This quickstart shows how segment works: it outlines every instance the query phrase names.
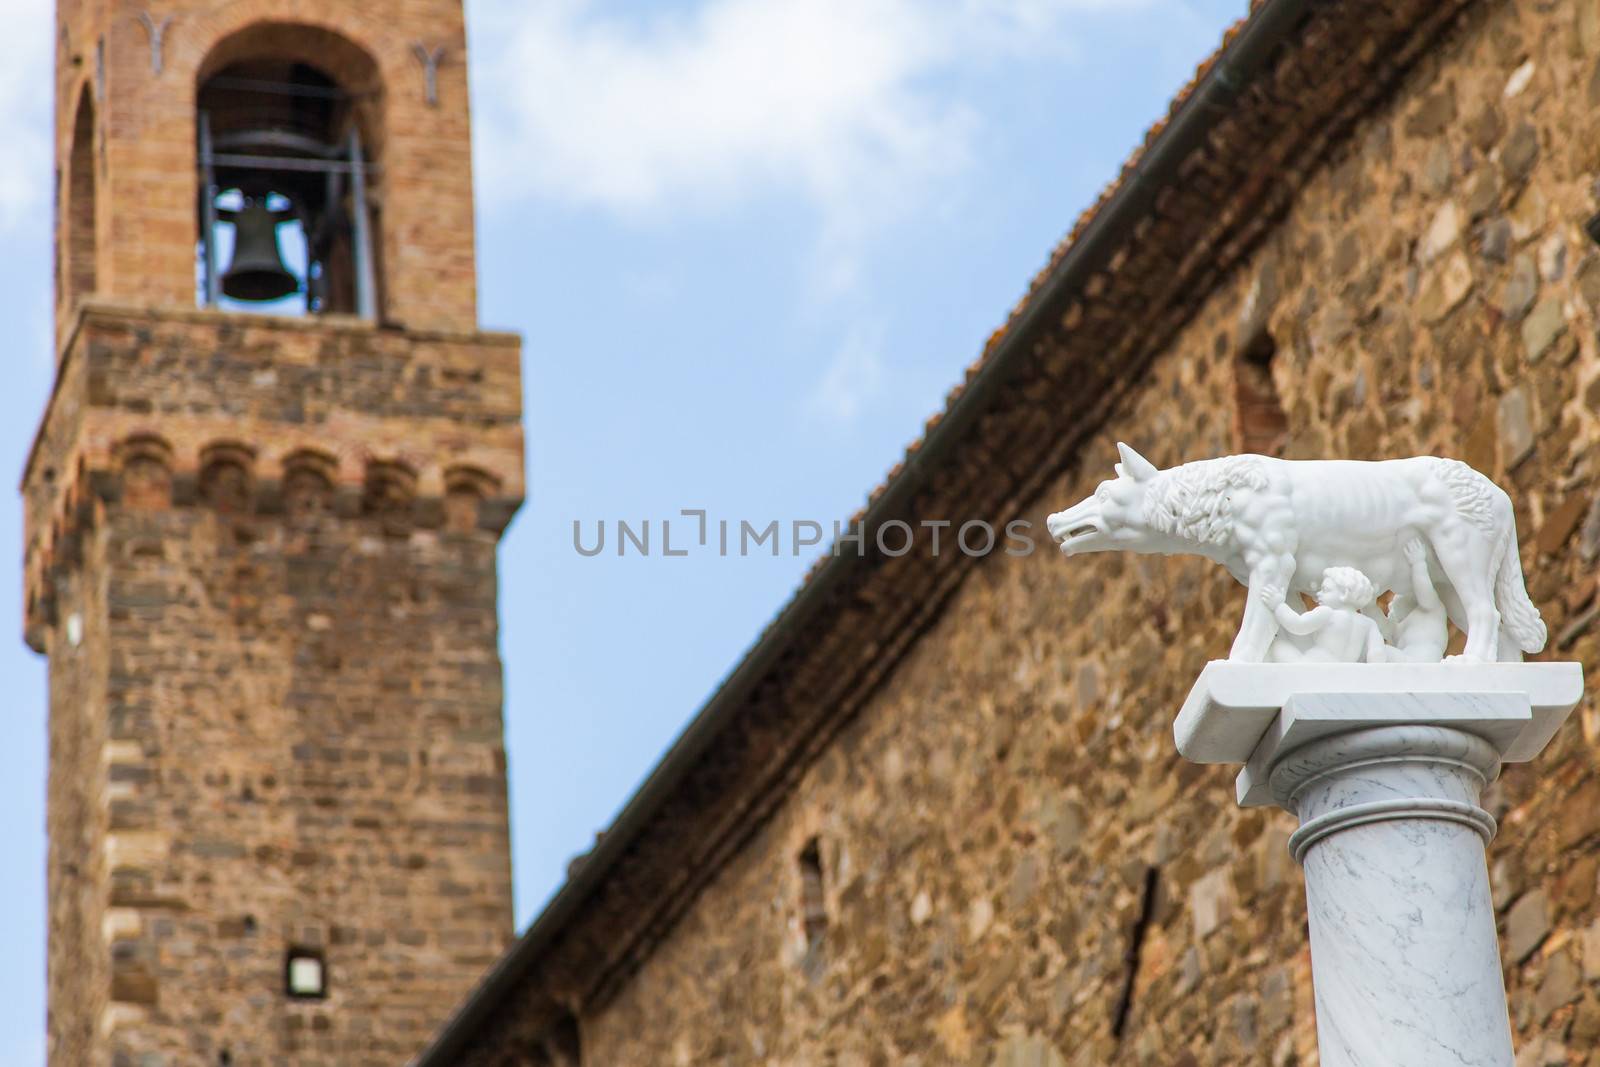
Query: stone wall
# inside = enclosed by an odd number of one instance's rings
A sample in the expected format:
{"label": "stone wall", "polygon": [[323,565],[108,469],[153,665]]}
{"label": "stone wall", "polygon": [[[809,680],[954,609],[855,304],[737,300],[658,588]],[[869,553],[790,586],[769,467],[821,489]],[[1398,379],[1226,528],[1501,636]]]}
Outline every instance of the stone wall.
{"label": "stone wall", "polygon": [[[81,309],[26,476],[29,641],[50,656],[50,1017],[52,1062],[90,1067],[297,1064],[330,1066],[401,1064],[505,947],[512,929],[496,584],[497,541],[522,495],[520,388],[517,341],[504,335],[403,332],[352,321],[288,321],[202,311],[157,312],[93,305]],[[320,955],[328,976],[325,1000],[289,997],[284,973],[290,949]]]}
{"label": "stone wall", "polygon": [[[1216,568],[1194,561],[1106,557],[1062,561],[1043,550],[1026,559],[994,554],[973,570],[940,619],[618,993],[580,1018],[583,1063],[923,1065],[1314,1063],[1315,1053],[1302,883],[1285,847],[1290,817],[1234,807],[1230,769],[1190,767],[1173,754],[1169,723],[1204,661],[1225,654],[1242,607],[1242,591]],[[1600,9],[1591,3],[1480,3],[1416,67],[1392,102],[1362,122],[1244,269],[1226,277],[1120,410],[1025,516],[1036,524],[1108,476],[1116,439],[1132,441],[1161,466],[1226,452],[1274,427],[1271,391],[1282,414],[1284,455],[1362,458],[1433,452],[1467,459],[1512,491],[1531,593],[1551,627],[1550,656],[1594,662],[1600,645],[1593,565],[1600,552],[1596,401],[1600,399],[1600,254],[1582,227],[1594,212],[1600,145]],[[1509,767],[1486,801],[1503,827],[1489,854],[1516,1035],[1529,1064],[1598,1062],[1600,959],[1600,781],[1592,770],[1600,717],[1587,700],[1537,765]]]}

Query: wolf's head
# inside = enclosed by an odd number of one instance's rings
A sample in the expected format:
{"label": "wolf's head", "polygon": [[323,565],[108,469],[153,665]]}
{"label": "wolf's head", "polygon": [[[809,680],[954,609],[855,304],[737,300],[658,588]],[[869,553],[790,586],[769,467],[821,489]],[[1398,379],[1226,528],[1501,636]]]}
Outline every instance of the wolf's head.
{"label": "wolf's head", "polygon": [[1146,519],[1145,494],[1160,471],[1125,443],[1118,443],[1121,460],[1115,467],[1116,477],[1102,482],[1093,495],[1066,510],[1050,515],[1046,523],[1049,533],[1067,555],[1112,550],[1161,551],[1167,539],[1151,528]]}

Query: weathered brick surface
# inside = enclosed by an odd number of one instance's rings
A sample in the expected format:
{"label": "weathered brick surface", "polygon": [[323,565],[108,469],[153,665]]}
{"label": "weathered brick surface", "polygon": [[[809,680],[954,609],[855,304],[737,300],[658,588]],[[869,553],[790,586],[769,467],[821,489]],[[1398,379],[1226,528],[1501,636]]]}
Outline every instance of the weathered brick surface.
{"label": "weathered brick surface", "polygon": [[[785,786],[768,818],[758,804],[727,816],[745,826],[700,889],[692,858],[655,878],[691,899],[597,990],[591,972],[538,971],[485,1028],[470,1063],[541,1063],[529,1050],[553,998],[578,1013],[585,1063],[936,1065],[1315,1063],[1302,879],[1286,850],[1289,816],[1234,807],[1231,769],[1188,766],[1174,755],[1169,723],[1205,660],[1227,653],[1244,592],[1217,568],[1196,560],[1106,556],[1063,561],[1044,550],[1027,559],[994,554],[977,565],[858,712]],[[1013,514],[1033,520],[1092,491],[1124,438],[1164,466],[1235,449],[1238,361],[1267,329],[1288,457],[1444,454],[1471,461],[1512,491],[1530,589],[1551,627],[1550,657],[1582,659],[1597,685],[1594,562],[1599,555],[1600,253],[1581,227],[1596,210],[1593,180],[1600,156],[1600,9],[1591,3],[1477,3],[1317,170],[1264,241],[1215,287],[1039,496]],[[1536,765],[1510,767],[1486,798],[1502,829],[1488,856],[1503,929],[1512,1022],[1527,1063],[1595,1064],[1600,1022],[1600,789],[1593,769],[1600,724],[1591,696]],[[819,942],[807,937],[802,855],[819,843],[828,925]],[[751,715],[810,703],[812,692],[772,690]],[[1154,891],[1135,968],[1128,949],[1148,891]],[[602,917],[617,902],[603,888],[587,905]],[[888,654],[896,634],[855,634]],[[1038,461],[1013,450],[986,463]],[[589,936],[582,917],[568,921],[573,939]]]}
{"label": "weathered brick surface", "polygon": [[[81,959],[109,958],[111,1011],[97,1018],[69,1000],[55,1004],[57,1019],[84,1014],[101,1032],[90,1057],[56,1046],[59,1063],[102,1062],[104,1054],[162,1052],[170,1063],[213,1062],[226,1050],[234,1063],[399,1063],[425,1036],[440,1011],[497,954],[508,928],[510,904],[498,659],[495,654],[494,537],[476,532],[393,538],[376,519],[235,517],[202,506],[141,511],[111,507],[93,538],[103,605],[66,601],[60,609],[85,619],[85,643],[76,650],[54,643],[52,680],[95,675],[105,697],[73,709],[83,722],[79,744],[96,757],[67,788],[88,794],[91,813],[90,937]],[[325,951],[332,994],[326,1002],[295,1002],[283,996],[284,953],[292,945]]]}
{"label": "weathered brick surface", "polygon": [[[505,335],[399,332],[355,322],[285,321],[199,311],[149,312],[93,304],[82,309],[27,476],[29,640],[51,656],[52,1041],[54,1062],[96,1064],[150,1052],[162,1063],[234,1063],[396,1064],[411,1052],[503,946],[509,932],[510,888],[496,611],[495,544],[522,492],[517,346]],[[332,995],[324,1002],[297,1002],[283,995],[285,955],[290,946],[325,952]]]}
{"label": "weathered brick surface", "polygon": [[[476,330],[465,52],[460,0],[415,0],[387,6],[287,0],[156,6],[157,21],[170,14],[161,73],[153,71],[142,5],[120,0],[63,0],[58,9],[58,377],[24,477],[27,642],[50,657],[50,1062],[68,1067],[401,1064],[506,945],[512,921],[495,577],[497,541],[523,496],[518,339]],[[267,38],[361,94],[357,112],[378,167],[375,190],[382,315],[378,323],[331,315],[298,320],[195,310],[196,84]],[[284,967],[290,948],[322,954],[330,993],[324,1001],[289,998]],[[414,44],[445,47],[437,107],[428,106]]]}

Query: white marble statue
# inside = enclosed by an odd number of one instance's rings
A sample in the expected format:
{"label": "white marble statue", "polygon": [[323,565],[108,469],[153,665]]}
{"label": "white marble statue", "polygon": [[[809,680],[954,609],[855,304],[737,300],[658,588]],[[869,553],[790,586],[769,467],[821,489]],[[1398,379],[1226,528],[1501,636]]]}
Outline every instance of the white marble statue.
{"label": "white marble statue", "polygon": [[[1524,588],[1511,501],[1493,482],[1460,461],[1431,457],[1381,461],[1289,461],[1256,455],[1231,456],[1159,470],[1127,445],[1118,444],[1121,461],[1090,498],[1047,518],[1048,529],[1065,554],[1115,550],[1169,554],[1197,554],[1218,562],[1249,589],[1244,618],[1228,659],[1261,663],[1271,658],[1280,630],[1301,626],[1286,598],[1321,591],[1330,568],[1353,568],[1377,592],[1394,593],[1387,616],[1371,598],[1358,608],[1324,603],[1307,642],[1279,644],[1279,653],[1313,650],[1323,659],[1338,645],[1347,660],[1439,661],[1445,649],[1445,617],[1467,634],[1463,660],[1512,661],[1543,648],[1547,629]],[[1364,637],[1354,652],[1352,610],[1360,610],[1389,642],[1376,652]]]}

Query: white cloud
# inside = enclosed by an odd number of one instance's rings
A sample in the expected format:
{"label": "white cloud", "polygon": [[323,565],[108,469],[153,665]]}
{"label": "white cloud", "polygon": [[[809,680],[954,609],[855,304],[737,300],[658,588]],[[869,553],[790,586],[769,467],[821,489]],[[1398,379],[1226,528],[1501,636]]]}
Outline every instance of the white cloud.
{"label": "white cloud", "polygon": [[9,60],[0,66],[0,147],[0,222],[0,234],[9,233],[50,206],[52,77],[54,5],[43,0],[0,0],[0,24],[5,25]]}
{"label": "white cloud", "polygon": [[[1066,63],[1091,40],[1087,16],[1150,18],[1151,7],[1181,13],[1186,0],[685,0],[666,7],[605,0],[475,0],[471,10],[479,173],[487,211],[520,200],[591,209],[637,223],[655,224],[684,218],[729,217],[740,205],[775,195],[816,224],[804,272],[813,296],[836,298],[860,291],[865,259],[886,224],[960,201],[962,176],[977,157],[984,120],[963,94],[973,77],[1006,77],[1008,62],[1019,58]],[[886,380],[882,329],[858,327],[847,336],[804,403],[810,416],[837,423],[852,422],[880,395]]]}
{"label": "white cloud", "polygon": [[880,327],[858,327],[849,334],[828,365],[810,399],[810,407],[813,413],[831,422],[846,423],[854,421],[880,392],[887,377],[883,353],[884,330]]}
{"label": "white cloud", "polygon": [[819,211],[826,241],[916,204],[942,178],[960,170],[972,145],[977,116],[937,76],[965,66],[1027,51],[1065,51],[1072,40],[1071,16],[1095,10],[1126,12],[1146,6],[1145,0],[953,0],[698,0],[669,15],[624,13],[590,0],[483,0],[474,8],[481,173],[490,203],[532,196],[648,219],[715,208],[772,190],[799,194]]}

